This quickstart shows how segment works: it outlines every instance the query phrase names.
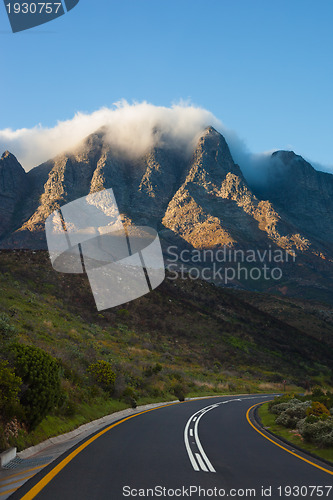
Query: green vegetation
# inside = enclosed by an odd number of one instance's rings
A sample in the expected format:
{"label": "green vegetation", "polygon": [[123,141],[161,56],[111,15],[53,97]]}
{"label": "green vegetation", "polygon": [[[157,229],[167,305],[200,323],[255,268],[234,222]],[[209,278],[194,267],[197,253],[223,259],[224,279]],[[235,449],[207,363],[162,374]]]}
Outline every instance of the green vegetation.
{"label": "green vegetation", "polygon": [[259,415],[265,428],[303,449],[319,456],[333,462],[333,394],[330,392],[325,392],[318,388],[311,394],[304,396],[289,394],[276,398],[272,401],[263,405],[259,409]]}
{"label": "green vegetation", "polygon": [[93,376],[95,380],[106,392],[113,393],[116,376],[115,372],[112,369],[111,364],[106,361],[102,360],[98,360],[97,362],[90,365],[87,371]]}
{"label": "green vegetation", "polygon": [[[43,419],[41,423],[37,425],[35,429],[29,432],[19,423],[17,419],[12,420],[5,428],[6,440],[7,445],[17,447],[19,451],[28,447],[33,446],[51,437],[64,433],[69,432],[86,423],[117,411],[121,411],[129,406],[122,401],[100,398],[96,398],[93,403],[76,404],[75,413],[70,416],[54,414],[50,415]],[[0,433],[0,439],[5,437]]]}
{"label": "green vegetation", "polygon": [[56,360],[43,350],[37,347],[14,343],[8,349],[9,353],[13,355],[13,364],[15,372],[21,379],[22,383],[20,393],[20,402],[25,411],[26,419],[26,424],[32,429],[56,406],[60,398],[60,382],[59,365]]}
{"label": "green vegetation", "polygon": [[164,401],[206,395],[266,392],[277,392],[283,389],[282,380],[287,379],[288,390],[296,391],[303,387],[320,383],[325,387],[332,385],[333,348],[333,327],[320,339],[304,330],[288,324],[267,311],[262,311],[234,292],[201,282],[166,280],[158,289],[135,301],[100,313],[96,309],[86,276],[56,273],[52,268],[46,252],[1,252],[0,256],[0,392],[9,403],[1,406],[0,421],[0,449],[15,444],[21,448],[121,408],[156,401]]}
{"label": "green vegetation", "polygon": [[19,401],[18,395],[22,384],[22,379],[15,375],[14,371],[8,366],[8,361],[2,361],[0,364],[0,414],[5,422],[6,422],[14,415],[16,407]]}

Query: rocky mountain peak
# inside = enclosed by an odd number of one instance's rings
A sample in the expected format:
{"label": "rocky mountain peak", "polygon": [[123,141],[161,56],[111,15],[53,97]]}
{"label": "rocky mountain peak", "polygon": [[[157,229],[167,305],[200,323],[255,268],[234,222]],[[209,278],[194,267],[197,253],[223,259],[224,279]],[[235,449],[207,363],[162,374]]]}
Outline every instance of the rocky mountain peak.
{"label": "rocky mountain peak", "polygon": [[212,154],[213,157],[219,153],[223,155],[226,160],[233,162],[229,148],[228,144],[222,134],[215,130],[213,127],[209,126],[204,131],[199,139],[197,149],[205,149],[206,154]]}
{"label": "rocky mountain peak", "polygon": [[2,154],[1,159],[15,158],[16,159],[14,155],[7,150]]}
{"label": "rocky mountain peak", "polygon": [[294,151],[280,150],[278,150],[272,153],[272,158],[276,158],[280,159],[283,163],[288,163],[293,160],[297,158],[301,158],[300,156],[295,154]]}
{"label": "rocky mountain peak", "polygon": [[284,219],[296,226],[302,232],[326,242],[333,243],[333,176],[316,170],[301,156],[296,154],[292,151],[276,151],[271,156],[271,160],[267,167],[265,186],[256,193],[260,198],[270,200]]}
{"label": "rocky mountain peak", "polygon": [[[45,247],[44,222],[48,215],[58,207],[72,200],[104,188],[113,189],[123,221],[127,224],[150,225],[175,236],[185,243],[198,248],[228,246],[257,246],[264,247],[273,244],[288,249],[304,247],[309,249],[312,236],[314,248],[318,242],[321,250],[325,232],[325,250],[333,241],[333,215],[326,214],[328,205],[333,214],[333,176],[318,172],[300,156],[291,151],[277,151],[272,154],[267,176],[270,180],[264,197],[250,189],[239,167],[234,162],[225,138],[214,127],[208,127],[202,132],[190,159],[168,144],[156,145],[140,157],[132,158],[114,150],[108,139],[109,130],[104,127],[89,136],[73,150],[62,154],[25,174],[24,170],[13,155],[6,151],[0,160],[0,185],[2,220],[7,220],[0,228],[0,237],[5,245],[27,247]],[[22,185],[27,185],[29,191],[22,196]],[[14,236],[6,240],[9,227]],[[6,189],[1,189],[5,177]],[[13,223],[14,212],[18,222]],[[295,245],[296,240],[304,243]]]}
{"label": "rocky mountain peak", "polygon": [[5,151],[0,158],[0,234],[6,232],[12,225],[15,221],[13,219],[17,206],[22,196],[26,189],[26,174],[23,168],[14,155],[7,151]]}
{"label": "rocky mountain peak", "polygon": [[17,171],[21,171],[25,173],[24,169],[13,154],[7,150],[2,154],[2,155],[0,159],[0,167],[1,169],[8,168],[12,168],[16,170]]}
{"label": "rocky mountain peak", "polygon": [[16,189],[22,182],[26,175],[25,171],[21,165],[13,154],[6,150],[2,155],[0,159],[0,193],[4,196],[14,196],[14,192]]}
{"label": "rocky mountain peak", "polygon": [[216,185],[220,185],[224,180],[228,173],[232,173],[238,176],[243,177],[240,169],[234,162],[230,152],[229,147],[224,137],[211,126],[206,128],[198,141],[197,147],[194,153],[188,180],[197,181],[201,180],[203,182],[207,185],[212,182]]}
{"label": "rocky mountain peak", "polygon": [[313,168],[311,164],[305,160],[302,156],[296,154],[292,151],[279,150],[271,154],[272,165],[271,169],[275,169],[275,173],[288,175],[316,175],[317,171]]}

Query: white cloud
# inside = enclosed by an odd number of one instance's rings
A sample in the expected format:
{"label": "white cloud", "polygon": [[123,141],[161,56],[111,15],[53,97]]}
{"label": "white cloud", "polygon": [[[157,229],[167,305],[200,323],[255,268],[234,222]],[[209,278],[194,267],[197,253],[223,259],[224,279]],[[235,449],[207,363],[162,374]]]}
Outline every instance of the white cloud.
{"label": "white cloud", "polygon": [[[229,146],[234,160],[241,168],[251,186],[265,183],[267,167],[272,151],[266,153],[256,154],[249,151],[244,141],[233,131],[229,129],[208,110],[186,103],[175,104],[170,107],[155,106],[146,102],[130,104],[124,100],[109,108],[103,108],[90,114],[79,112],[71,119],[66,121],[59,121],[54,127],[48,128],[39,125],[30,129],[24,128],[16,130],[6,129],[0,131],[0,153],[7,149],[15,155],[27,171],[63,152],[72,150],[87,136],[104,126],[108,127],[106,137],[113,149],[131,157],[138,157],[154,145],[169,145],[178,149],[185,154],[191,154],[199,137],[204,129],[210,125],[214,127],[223,134]],[[319,170],[331,172],[333,169],[311,162]]]}
{"label": "white cloud", "polygon": [[73,149],[80,141],[103,126],[108,126],[107,138],[111,146],[131,156],[138,156],[157,143],[170,143],[186,152],[192,151],[198,136],[204,128],[211,125],[221,129],[221,124],[213,114],[203,108],[184,104],[174,105],[170,108],[152,105],[146,102],[129,104],[125,101],[115,104],[113,108],[103,108],[90,114],[78,112],[72,119],[58,122],[53,128],[47,128],[40,125],[30,129],[25,128],[16,130],[6,129],[0,131],[0,149],[12,152],[27,170],[65,151]]}

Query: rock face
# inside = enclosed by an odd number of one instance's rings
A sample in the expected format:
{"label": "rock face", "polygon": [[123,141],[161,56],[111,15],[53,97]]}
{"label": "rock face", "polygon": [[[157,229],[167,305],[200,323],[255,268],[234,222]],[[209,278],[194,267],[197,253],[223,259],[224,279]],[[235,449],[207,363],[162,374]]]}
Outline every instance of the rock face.
{"label": "rock face", "polygon": [[308,162],[291,152],[281,151],[273,154],[268,169],[268,186],[257,191],[249,187],[239,167],[233,160],[224,137],[210,126],[201,135],[191,159],[184,157],[180,152],[169,147],[156,147],[137,159],[131,160],[116,153],[106,142],[104,128],[90,136],[74,151],[60,155],[26,173],[12,154],[5,152],[0,161],[0,243],[3,248],[45,248],[44,221],[50,213],[67,202],[104,188],[112,188],[125,224],[146,224],[157,228],[161,234],[195,248],[218,248],[224,245],[235,248],[264,248],[273,247],[328,259],[333,258],[333,176],[316,171]]}
{"label": "rock face", "polygon": [[269,201],[261,201],[255,196],[247,185],[240,168],[233,161],[227,143],[221,135],[212,128],[208,128],[201,138],[192,160],[187,169],[185,178],[181,186],[170,202],[163,220],[163,224],[178,234],[195,248],[205,248],[226,245],[231,246],[250,247],[254,245],[261,247],[268,243],[268,238],[283,248],[292,249],[294,245],[292,240],[294,228],[290,225],[281,223],[279,215]]}
{"label": "rock face", "polygon": [[27,175],[15,156],[7,151],[5,151],[0,159],[0,236],[15,228],[16,222],[16,213],[19,208],[19,204],[26,191],[27,187],[26,181],[27,179]]}
{"label": "rock face", "polygon": [[328,242],[332,250],[333,238],[333,175],[316,170],[300,156],[291,151],[278,151],[272,154],[266,187],[262,191],[261,195],[270,200],[281,214],[302,232],[307,234],[310,240],[314,238],[320,241],[326,246]]}

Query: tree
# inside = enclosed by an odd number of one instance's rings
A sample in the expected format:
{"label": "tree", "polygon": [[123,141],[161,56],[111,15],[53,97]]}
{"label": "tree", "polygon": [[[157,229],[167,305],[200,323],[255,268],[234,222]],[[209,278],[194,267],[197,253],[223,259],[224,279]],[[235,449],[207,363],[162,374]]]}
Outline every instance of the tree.
{"label": "tree", "polygon": [[57,360],[41,349],[37,347],[15,343],[10,348],[14,358],[14,365],[15,373],[22,379],[23,383],[20,395],[20,403],[24,406],[26,411],[27,422],[32,429],[37,426],[42,420],[57,404],[61,395],[59,368]]}

